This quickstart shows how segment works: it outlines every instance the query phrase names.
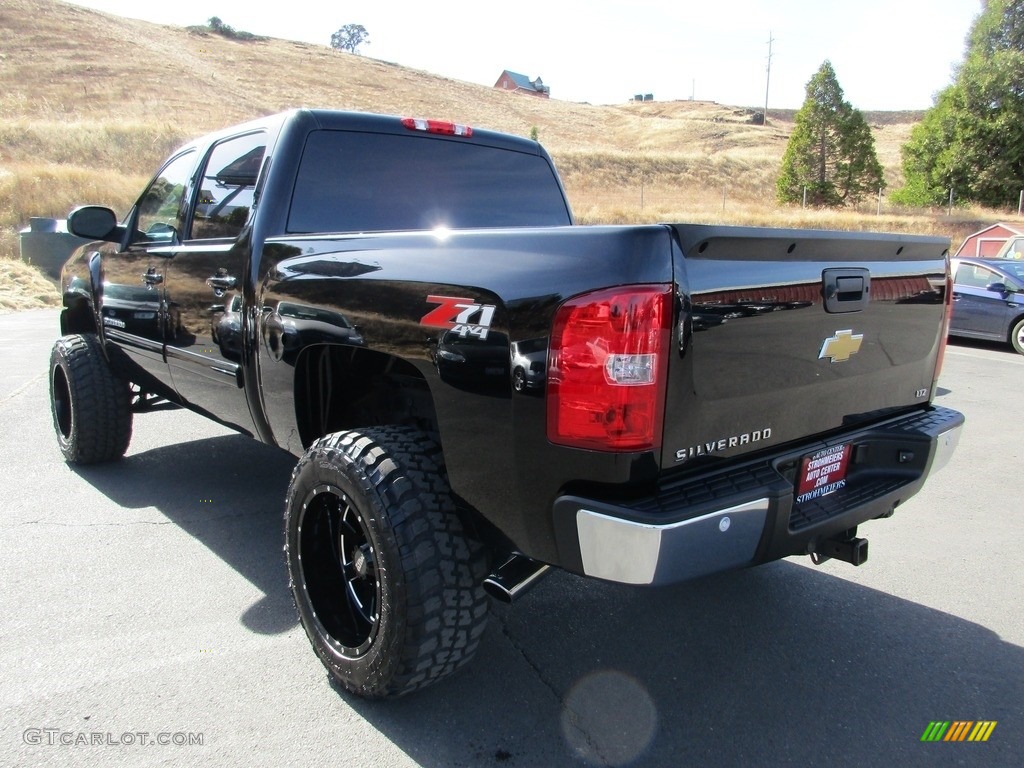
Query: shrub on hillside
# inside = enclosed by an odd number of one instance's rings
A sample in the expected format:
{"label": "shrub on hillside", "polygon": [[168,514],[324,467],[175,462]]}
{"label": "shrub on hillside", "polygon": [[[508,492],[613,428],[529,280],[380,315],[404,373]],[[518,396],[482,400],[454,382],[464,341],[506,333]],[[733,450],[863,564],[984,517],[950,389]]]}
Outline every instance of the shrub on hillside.
{"label": "shrub on hillside", "polygon": [[214,16],[210,18],[206,26],[196,25],[187,27],[187,31],[193,34],[204,36],[211,34],[216,34],[226,38],[245,42],[266,40],[267,38],[255,35],[249,32],[235,29],[229,25],[225,24],[219,17]]}

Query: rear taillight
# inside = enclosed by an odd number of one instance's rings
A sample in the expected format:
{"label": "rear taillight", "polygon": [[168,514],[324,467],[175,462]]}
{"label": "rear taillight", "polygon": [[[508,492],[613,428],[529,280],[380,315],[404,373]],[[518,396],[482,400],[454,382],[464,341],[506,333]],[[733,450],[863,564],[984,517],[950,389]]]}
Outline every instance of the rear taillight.
{"label": "rear taillight", "polygon": [[433,120],[414,118],[401,118],[402,125],[408,129],[426,132],[435,134],[456,136],[468,138],[472,136],[473,130],[470,126],[462,125],[447,121]]}
{"label": "rear taillight", "polygon": [[661,444],[672,309],[670,285],[643,285],[604,290],[571,298],[558,309],[554,321],[548,361],[547,431],[550,442],[574,447],[612,451],[641,451],[656,448]]}

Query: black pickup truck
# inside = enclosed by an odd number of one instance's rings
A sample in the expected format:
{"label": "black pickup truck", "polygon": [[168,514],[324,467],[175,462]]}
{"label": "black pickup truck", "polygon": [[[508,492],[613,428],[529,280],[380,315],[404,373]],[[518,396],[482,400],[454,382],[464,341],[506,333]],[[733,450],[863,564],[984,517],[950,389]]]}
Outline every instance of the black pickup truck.
{"label": "black pickup truck", "polygon": [[133,414],[165,399],[300,457],[285,497],[285,555],[298,615],[322,663],[349,690],[371,698],[405,693],[444,677],[472,657],[486,623],[486,593],[510,601],[551,567],[629,585],[662,585],[800,554],[863,563],[868,551],[857,525],[893,514],[954,451],[963,416],[933,404],[950,311],[947,242],[927,237],[689,225],[576,226],[549,155],[535,142],[447,122],[328,111],[299,110],[254,121],[195,141],[169,158],[121,223],[107,207],[80,207],[68,217],[69,231],[95,241],[73,254],[63,270],[61,334],[52,352],[50,382],[54,426],[63,456],[76,464],[115,460],[128,449]]}

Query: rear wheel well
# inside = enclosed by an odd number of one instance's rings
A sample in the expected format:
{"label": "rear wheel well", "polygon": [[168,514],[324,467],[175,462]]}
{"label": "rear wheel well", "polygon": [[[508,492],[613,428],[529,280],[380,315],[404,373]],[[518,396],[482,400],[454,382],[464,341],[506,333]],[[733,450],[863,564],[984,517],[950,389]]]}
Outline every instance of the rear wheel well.
{"label": "rear wheel well", "polygon": [[305,448],[322,436],[343,430],[381,426],[408,426],[417,428],[439,440],[436,414],[430,391],[422,375],[411,363],[383,353],[340,345],[321,345],[305,349],[296,362],[294,402],[301,440]]}
{"label": "rear wheel well", "polygon": [[61,331],[62,335],[97,333],[98,331],[91,309],[86,301],[75,301],[62,310],[60,318]]}
{"label": "rear wheel well", "polygon": [[[300,438],[305,449],[320,437],[347,430],[397,426],[412,427],[427,435],[440,447],[443,467],[444,447],[441,440],[433,398],[426,381],[418,369],[407,361],[379,352],[339,345],[322,345],[305,348],[296,362],[294,399]],[[466,529],[495,553],[509,553],[515,548],[510,541],[476,509],[455,493],[457,507]]]}

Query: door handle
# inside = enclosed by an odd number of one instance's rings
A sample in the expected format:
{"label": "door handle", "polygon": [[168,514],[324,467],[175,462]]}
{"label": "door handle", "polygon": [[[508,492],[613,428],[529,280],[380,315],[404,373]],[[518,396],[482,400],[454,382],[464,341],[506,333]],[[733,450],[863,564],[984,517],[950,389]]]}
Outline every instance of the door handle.
{"label": "door handle", "polygon": [[214,294],[218,297],[222,297],[226,291],[233,290],[237,283],[237,278],[226,274],[222,274],[220,269],[217,274],[208,278],[206,281],[207,285],[213,289]]}
{"label": "door handle", "polygon": [[822,274],[822,290],[824,298],[824,307],[827,313],[845,313],[862,311],[866,309],[870,300],[870,271],[864,268],[833,268],[825,270]]}

